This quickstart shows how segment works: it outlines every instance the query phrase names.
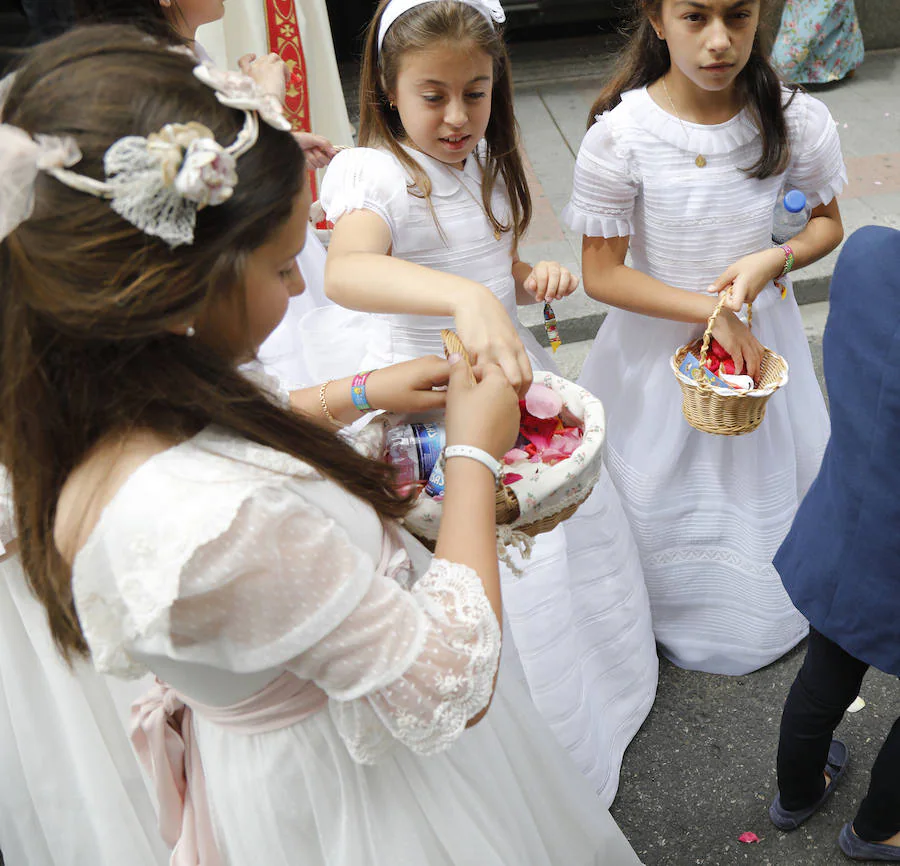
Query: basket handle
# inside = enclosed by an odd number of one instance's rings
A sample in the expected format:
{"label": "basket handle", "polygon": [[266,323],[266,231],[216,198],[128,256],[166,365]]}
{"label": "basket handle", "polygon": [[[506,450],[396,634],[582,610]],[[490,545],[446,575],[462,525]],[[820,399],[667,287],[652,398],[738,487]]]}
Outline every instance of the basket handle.
{"label": "basket handle", "polygon": [[[705,367],[712,335],[712,330],[718,317],[726,302],[731,295],[731,289],[726,292],[721,292],[719,299],[712,313],[707,322],[707,326],[702,339],[699,362],[701,368]],[[699,386],[712,390],[711,386],[705,376],[701,376],[697,381]],[[747,303],[748,315],[747,328],[752,330],[752,303]]]}
{"label": "basket handle", "polygon": [[445,354],[448,358],[451,354],[455,353],[460,355],[466,370],[469,384],[473,386],[476,384],[476,380],[468,353],[457,334],[453,331],[449,329],[442,329],[441,333]]}

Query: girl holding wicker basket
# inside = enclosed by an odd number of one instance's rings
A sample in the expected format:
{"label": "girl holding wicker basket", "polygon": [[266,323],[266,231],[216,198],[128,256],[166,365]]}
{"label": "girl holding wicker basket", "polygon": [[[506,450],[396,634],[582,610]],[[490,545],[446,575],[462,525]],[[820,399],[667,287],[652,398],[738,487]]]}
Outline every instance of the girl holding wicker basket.
{"label": "girl holding wicker basket", "polygon": [[[318,309],[303,322],[305,344],[318,381],[442,351],[441,329],[455,327],[464,345],[478,359],[494,359],[523,390],[535,370],[556,371],[550,356],[518,322],[516,305],[570,295],[579,279],[554,262],[526,265],[515,253],[531,214],[531,201],[518,148],[509,62],[500,27],[504,12],[496,0],[421,2],[414,0],[384,0],[369,27],[361,83],[360,147],[337,154],[323,182],[321,201],[334,228],[326,269],[326,292],[339,304],[369,313],[352,315],[339,307]],[[545,719],[607,805],[615,795],[623,752],[645,718],[656,691],[657,657],[638,554],[623,509],[605,470],[583,509],[605,512],[602,527],[581,523],[569,534],[570,522],[538,537],[519,581],[504,571],[504,607],[533,698]]]}
{"label": "girl holding wicker basket", "polygon": [[[821,101],[782,85],[769,64],[759,22],[767,0],[636,0],[637,23],[616,75],[597,100],[576,163],[573,196],[564,213],[569,226],[582,233],[585,292],[612,307],[583,368],[580,383],[603,399],[608,415],[607,462],[640,547],[657,640],[668,657],[681,667],[735,675],[758,669],[782,655],[806,634],[807,625],[784,591],[771,562],[816,471],[828,437],[829,424],[788,273],[824,256],[842,241],[842,227],[836,197],[847,179],[834,121]],[[720,292],[728,294],[710,332],[735,364],[757,379],[766,349],[785,357],[790,366],[790,385],[772,395],[764,421],[748,436],[716,436],[696,430],[682,418],[682,396],[669,364],[676,350],[702,336]],[[786,187],[803,190],[813,209],[807,227],[782,247],[771,245],[772,211]],[[737,315],[745,302],[753,302],[752,331]]]}

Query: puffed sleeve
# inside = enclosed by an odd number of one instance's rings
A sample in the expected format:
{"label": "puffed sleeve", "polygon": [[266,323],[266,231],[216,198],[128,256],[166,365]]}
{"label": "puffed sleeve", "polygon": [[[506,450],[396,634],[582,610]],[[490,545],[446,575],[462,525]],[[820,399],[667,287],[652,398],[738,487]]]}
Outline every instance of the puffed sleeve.
{"label": "puffed sleeve", "polygon": [[633,211],[639,184],[630,167],[630,154],[618,139],[608,113],[598,117],[596,123],[588,130],[580,146],[575,166],[572,197],[563,210],[562,219],[574,231],[590,237],[609,237],[630,236],[633,232]]}
{"label": "puffed sleeve", "polygon": [[792,157],[786,176],[786,186],[803,191],[811,208],[830,203],[841,192],[848,179],[836,125],[828,109],[822,101],[799,91],[786,109],[787,122],[792,135]]}
{"label": "puffed sleeve", "polygon": [[328,220],[335,223],[346,213],[356,210],[368,210],[380,216],[391,230],[392,237],[396,237],[396,230],[406,220],[409,210],[407,179],[397,162],[388,154],[369,148],[352,148],[338,153],[329,165],[321,186],[320,201]]}
{"label": "puffed sleeve", "polygon": [[488,705],[499,660],[501,634],[478,575],[464,566],[435,559],[427,572],[408,591],[356,544],[349,531],[286,481],[275,481],[255,491],[243,501],[226,530],[195,550],[179,572],[177,596],[152,625],[146,623],[139,646],[149,651],[238,673],[282,668],[316,684],[328,695],[331,715],[352,756],[361,763],[376,760],[393,738],[419,754],[432,754],[452,744],[472,717]]}

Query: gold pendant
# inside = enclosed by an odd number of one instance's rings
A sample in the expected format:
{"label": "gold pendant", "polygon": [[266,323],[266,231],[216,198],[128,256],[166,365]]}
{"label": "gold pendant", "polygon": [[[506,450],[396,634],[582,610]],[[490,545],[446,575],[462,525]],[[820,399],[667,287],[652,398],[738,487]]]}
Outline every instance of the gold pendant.
{"label": "gold pendant", "polygon": [[698,168],[704,168],[707,164],[707,160],[702,154],[698,154],[695,160],[695,163]]}
{"label": "gold pendant", "polygon": [[500,231],[495,229],[493,233],[495,240],[499,241],[501,238],[501,233]]}

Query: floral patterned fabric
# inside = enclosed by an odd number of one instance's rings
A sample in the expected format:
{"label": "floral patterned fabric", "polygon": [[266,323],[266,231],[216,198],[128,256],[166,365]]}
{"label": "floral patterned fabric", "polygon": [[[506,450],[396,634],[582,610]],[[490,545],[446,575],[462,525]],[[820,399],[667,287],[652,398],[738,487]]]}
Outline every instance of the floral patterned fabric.
{"label": "floral patterned fabric", "polygon": [[864,57],[864,44],[855,7],[854,0],[786,0],[782,15],[780,28],[772,54],[772,63],[786,81],[798,84],[834,82],[842,79],[862,64]]}

